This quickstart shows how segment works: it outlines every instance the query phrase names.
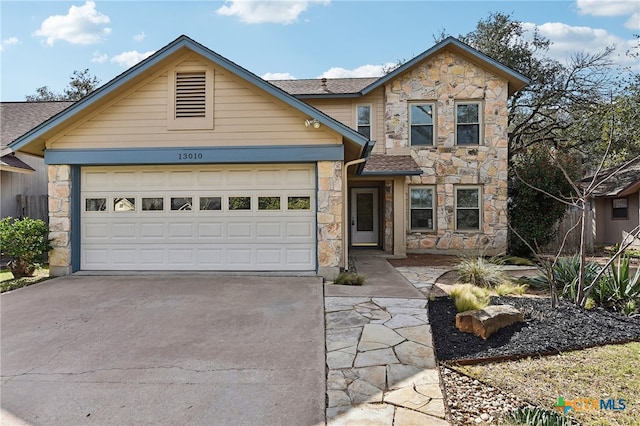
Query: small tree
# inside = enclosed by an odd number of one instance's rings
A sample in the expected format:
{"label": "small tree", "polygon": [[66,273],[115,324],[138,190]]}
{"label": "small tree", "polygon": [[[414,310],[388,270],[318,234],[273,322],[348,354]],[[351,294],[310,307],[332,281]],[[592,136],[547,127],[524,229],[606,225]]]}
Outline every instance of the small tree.
{"label": "small tree", "polygon": [[84,71],[74,71],[69,83],[62,94],[53,92],[48,86],[38,87],[35,95],[29,95],[25,96],[25,100],[30,102],[41,101],[77,101],[85,97],[97,88],[100,82],[100,81],[96,76],[89,74],[89,69],[85,69]]}
{"label": "small tree", "polygon": [[15,279],[33,276],[36,267],[43,254],[51,250],[51,241],[48,237],[49,233],[49,229],[46,223],[39,219],[35,220],[30,218],[16,219],[9,217],[0,220],[0,252],[4,255],[11,257],[12,260],[8,262],[8,266]]}

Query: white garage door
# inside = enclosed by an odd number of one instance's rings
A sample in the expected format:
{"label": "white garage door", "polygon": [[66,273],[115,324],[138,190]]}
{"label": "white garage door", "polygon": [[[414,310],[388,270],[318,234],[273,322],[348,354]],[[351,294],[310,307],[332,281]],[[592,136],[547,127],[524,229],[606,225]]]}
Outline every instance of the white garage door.
{"label": "white garage door", "polygon": [[289,271],[314,270],[316,266],[315,212],[315,165],[283,165],[183,166],[83,167],[81,181],[82,203],[81,224],[81,270],[162,270]]}

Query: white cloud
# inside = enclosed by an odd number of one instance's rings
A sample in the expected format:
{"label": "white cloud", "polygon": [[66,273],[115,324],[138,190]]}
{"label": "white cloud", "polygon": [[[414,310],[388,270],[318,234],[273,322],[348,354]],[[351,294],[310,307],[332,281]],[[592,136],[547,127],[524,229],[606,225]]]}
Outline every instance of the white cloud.
{"label": "white cloud", "polygon": [[261,76],[262,79],[267,80],[291,80],[296,79],[294,76],[289,73],[266,73]]}
{"label": "white cloud", "polygon": [[93,51],[93,56],[91,62],[94,63],[98,63],[100,64],[106,62],[108,58],[108,56],[106,53],[102,53],[99,51],[95,51],[94,53]]}
{"label": "white cloud", "polygon": [[138,42],[139,42],[143,41],[146,37],[146,35],[142,30],[140,33],[134,36],[134,40]]}
{"label": "white cloud", "polygon": [[538,25],[531,23],[523,23],[523,27],[530,35],[536,26],[540,34],[552,42],[548,52],[548,56],[561,62],[565,62],[574,54],[579,52],[594,53],[603,51],[607,46],[615,46],[617,54],[614,58],[622,64],[628,64],[632,61],[624,55],[625,51],[634,45],[634,41],[623,39],[602,29],[580,26],[572,26],[562,23],[556,22],[552,23],[551,22]]}
{"label": "white cloud", "polygon": [[87,0],[85,4],[79,7],[75,6],[70,7],[67,15],[57,15],[51,16],[43,21],[40,28],[33,33],[37,36],[45,37],[48,45],[54,45],[56,40],[63,40],[73,44],[78,44],[87,45],[96,43],[102,40],[111,32],[111,28],[105,26],[110,23],[109,17],[96,11],[95,2],[91,0]]}
{"label": "white cloud", "polygon": [[10,37],[5,39],[0,42],[0,51],[3,51],[7,45],[8,46],[20,44],[20,42],[17,37]]}
{"label": "white cloud", "polygon": [[151,51],[142,53],[135,51],[127,51],[115,56],[111,58],[111,63],[115,63],[123,67],[128,68],[138,63],[143,60],[152,55],[156,51]]}
{"label": "white cloud", "polygon": [[379,77],[384,75],[386,70],[392,69],[398,65],[394,63],[387,63],[382,65],[363,65],[351,70],[339,67],[333,67],[321,74],[318,78],[348,78],[371,77]]}
{"label": "white cloud", "polygon": [[219,14],[226,16],[238,16],[241,22],[252,24],[267,23],[290,24],[298,20],[299,15],[306,11],[310,4],[316,3],[323,4],[328,4],[331,0],[284,0],[280,1],[264,0],[226,0],[224,5],[215,11]]}
{"label": "white cloud", "polygon": [[606,16],[623,16],[630,15],[629,19],[626,21],[625,26],[630,29],[640,29],[640,6],[637,0],[577,0],[576,3],[579,13],[583,15]]}

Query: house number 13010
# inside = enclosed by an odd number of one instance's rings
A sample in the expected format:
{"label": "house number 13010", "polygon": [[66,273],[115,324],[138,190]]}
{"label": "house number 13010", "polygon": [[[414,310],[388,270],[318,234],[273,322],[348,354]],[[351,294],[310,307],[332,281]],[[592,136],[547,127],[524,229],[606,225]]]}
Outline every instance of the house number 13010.
{"label": "house number 13010", "polygon": [[179,160],[198,160],[203,158],[203,154],[201,153],[179,153]]}

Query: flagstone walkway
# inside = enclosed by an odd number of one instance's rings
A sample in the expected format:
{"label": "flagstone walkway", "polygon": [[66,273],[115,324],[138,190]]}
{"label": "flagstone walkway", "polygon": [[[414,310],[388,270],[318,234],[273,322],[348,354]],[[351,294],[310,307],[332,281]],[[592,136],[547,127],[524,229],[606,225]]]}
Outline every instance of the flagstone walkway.
{"label": "flagstone walkway", "polygon": [[352,425],[375,426],[450,425],[445,419],[445,410],[440,378],[433,349],[431,331],[426,310],[428,293],[436,278],[447,271],[443,269],[403,267],[390,273],[390,279],[407,280],[424,294],[425,298],[373,297],[359,296],[325,296],[326,343],[328,372],[327,383],[328,404],[326,414],[328,426]]}

